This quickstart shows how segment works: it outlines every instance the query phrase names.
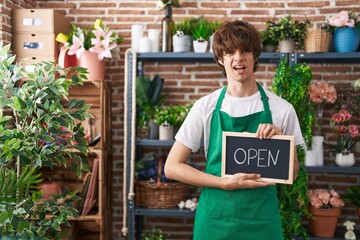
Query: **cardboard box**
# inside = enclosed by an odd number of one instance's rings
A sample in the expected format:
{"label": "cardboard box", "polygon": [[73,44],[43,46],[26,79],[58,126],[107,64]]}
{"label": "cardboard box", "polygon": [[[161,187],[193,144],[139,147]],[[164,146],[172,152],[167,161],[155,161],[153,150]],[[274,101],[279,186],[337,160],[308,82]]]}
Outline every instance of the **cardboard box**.
{"label": "cardboard box", "polygon": [[39,10],[31,9],[13,9],[12,20],[13,33],[25,32],[40,33],[53,33],[57,34],[61,32],[61,33],[68,34],[71,26],[70,19],[66,17],[59,12],[55,10],[51,9],[37,9]]}
{"label": "cardboard box", "polygon": [[58,48],[59,44],[55,40],[56,35],[52,33],[46,34],[39,34],[23,33],[13,34],[13,52],[17,55],[34,57],[39,56],[54,56],[58,57]]}
{"label": "cardboard box", "polygon": [[28,72],[34,72],[34,69],[33,64],[35,64],[39,63],[43,61],[51,61],[56,62],[57,60],[58,59],[54,56],[32,56],[16,55],[16,61],[20,63]]}

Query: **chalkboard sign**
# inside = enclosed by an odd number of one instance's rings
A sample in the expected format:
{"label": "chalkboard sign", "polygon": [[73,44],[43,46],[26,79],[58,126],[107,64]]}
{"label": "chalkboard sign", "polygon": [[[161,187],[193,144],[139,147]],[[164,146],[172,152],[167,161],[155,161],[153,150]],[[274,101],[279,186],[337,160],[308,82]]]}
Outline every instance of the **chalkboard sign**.
{"label": "chalkboard sign", "polygon": [[228,132],[223,132],[222,165],[222,176],[227,176],[239,173],[257,173],[261,175],[261,180],[264,181],[289,184],[293,184],[294,152],[294,136],[282,135],[276,135],[269,139],[260,139],[254,134],[250,133]]}

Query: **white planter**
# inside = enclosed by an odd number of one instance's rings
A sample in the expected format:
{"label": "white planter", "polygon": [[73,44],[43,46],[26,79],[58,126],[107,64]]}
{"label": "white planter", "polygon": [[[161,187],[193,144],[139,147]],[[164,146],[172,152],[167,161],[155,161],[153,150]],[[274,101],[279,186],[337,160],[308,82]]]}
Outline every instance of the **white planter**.
{"label": "white planter", "polygon": [[313,136],[312,139],[312,150],[314,151],[316,160],[316,165],[318,166],[322,166],[324,165],[323,152],[323,145],[324,137],[322,136]]}
{"label": "white planter", "polygon": [[170,125],[166,123],[159,126],[159,140],[170,140],[174,138],[174,126],[172,126]]}
{"label": "white planter", "polygon": [[279,42],[279,52],[284,53],[292,53],[294,52],[294,48],[295,44],[293,40],[283,40]]}
{"label": "white planter", "polygon": [[336,156],[335,162],[338,166],[343,167],[351,167],[355,164],[355,160],[354,155],[353,153],[337,153]]}
{"label": "white planter", "polygon": [[173,52],[190,52],[191,50],[191,37],[188,35],[182,35],[176,34],[172,36],[173,40]]}
{"label": "white planter", "polygon": [[307,150],[305,154],[305,166],[317,166],[316,158],[315,153],[313,150]]}
{"label": "white planter", "polygon": [[213,52],[212,46],[214,34],[212,34],[209,38],[209,52]]}
{"label": "white planter", "polygon": [[194,52],[199,53],[203,53],[207,51],[208,41],[201,41],[201,42],[196,40],[194,41],[193,42]]}

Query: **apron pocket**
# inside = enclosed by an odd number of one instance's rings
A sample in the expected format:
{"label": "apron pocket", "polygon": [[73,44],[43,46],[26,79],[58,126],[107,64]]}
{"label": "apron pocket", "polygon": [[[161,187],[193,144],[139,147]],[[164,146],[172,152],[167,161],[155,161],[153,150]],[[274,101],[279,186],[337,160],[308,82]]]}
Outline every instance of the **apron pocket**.
{"label": "apron pocket", "polygon": [[[217,218],[230,219],[251,219],[268,220],[273,217],[274,210],[277,211],[277,201],[276,190],[274,186],[268,186],[270,187],[265,187],[253,189],[243,189],[228,191],[220,189],[210,188],[203,188],[203,197],[205,197],[206,206],[206,214]],[[276,207],[276,209],[272,208]]]}

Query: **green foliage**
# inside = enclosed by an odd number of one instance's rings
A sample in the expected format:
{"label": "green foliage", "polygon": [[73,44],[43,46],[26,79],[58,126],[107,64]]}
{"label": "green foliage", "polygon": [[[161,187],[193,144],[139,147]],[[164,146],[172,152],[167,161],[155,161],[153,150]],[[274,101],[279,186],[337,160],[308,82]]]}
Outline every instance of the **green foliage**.
{"label": "green foliage", "polygon": [[163,230],[157,229],[153,229],[153,230],[149,232],[145,232],[142,234],[142,238],[140,239],[145,240],[166,240],[166,235],[161,231]]}
{"label": "green foliage", "polygon": [[[80,122],[92,117],[87,111],[91,107],[82,101],[74,100],[68,101],[68,93],[70,86],[81,85],[86,77],[86,70],[81,68],[73,68],[65,69],[51,62],[44,62],[33,65],[33,71],[27,72],[20,64],[14,63],[15,57],[8,53],[10,45],[4,46],[0,41],[0,179],[0,235],[24,239],[57,239],[61,232],[62,224],[69,225],[68,219],[78,215],[77,210],[73,208],[72,202],[79,199],[74,192],[64,192],[50,200],[42,201],[42,195],[36,184],[43,180],[37,172],[41,168],[59,166],[68,167],[79,175],[88,169],[86,158],[88,151],[84,130]],[[72,166],[67,166],[68,159],[72,159]],[[66,108],[61,103],[66,104]],[[47,218],[48,213],[51,217]]]}
{"label": "green foliage", "polygon": [[263,45],[270,45],[277,46],[279,43],[278,37],[275,34],[274,27],[270,24],[269,20],[266,24],[266,29],[262,31],[260,31],[260,35],[261,39]]}
{"label": "green foliage", "polygon": [[212,26],[209,21],[202,17],[196,19],[193,19],[191,22],[192,26],[191,31],[191,33],[193,40],[202,41],[207,41],[211,35],[212,33]]}
{"label": "green foliage", "polygon": [[[311,129],[313,118],[313,111],[307,91],[312,79],[311,69],[305,64],[296,64],[289,67],[287,63],[285,59],[284,59],[277,68],[273,82],[272,89],[275,93],[291,103],[294,107],[298,117],[303,136],[307,145],[311,146],[312,131]],[[305,149],[301,147],[297,147],[297,153],[299,164],[299,170],[297,178],[292,185],[278,185],[278,195],[283,226],[283,230],[285,239],[292,239],[293,236],[301,236],[304,238],[308,239],[306,231],[302,225],[302,218],[305,216],[309,216],[306,206],[308,205],[309,201],[307,194],[308,185],[307,187],[308,176],[304,165],[305,159]],[[295,212],[299,214],[294,214]]]}
{"label": "green foliage", "polygon": [[353,204],[357,207],[360,208],[360,186],[358,186],[354,185],[347,188],[345,190],[344,200]]}
{"label": "green foliage", "polygon": [[302,22],[295,20],[294,21],[290,15],[289,16],[281,18],[278,22],[267,21],[267,24],[268,28],[272,29],[275,36],[278,40],[278,41],[290,39],[295,41],[296,45],[301,49],[304,45],[304,41],[307,33],[307,28],[310,24],[309,20],[304,21],[306,22]]}
{"label": "green foliage", "polygon": [[163,87],[164,80],[157,75],[151,80],[145,76],[138,76],[136,80],[136,95],[137,117],[137,125],[140,127],[145,127],[149,125],[150,120],[154,118],[155,114],[155,109],[163,104],[167,96],[168,95],[160,95]]}
{"label": "green foliage", "polygon": [[180,127],[185,119],[192,106],[192,102],[184,105],[182,104],[175,106],[162,106],[158,108],[156,108],[155,115],[155,123],[159,125],[166,123],[176,127]]}
{"label": "green foliage", "polygon": [[185,19],[174,23],[172,30],[172,35],[179,34],[181,34],[178,32],[182,32],[185,35],[191,35],[191,23],[192,19]]}

